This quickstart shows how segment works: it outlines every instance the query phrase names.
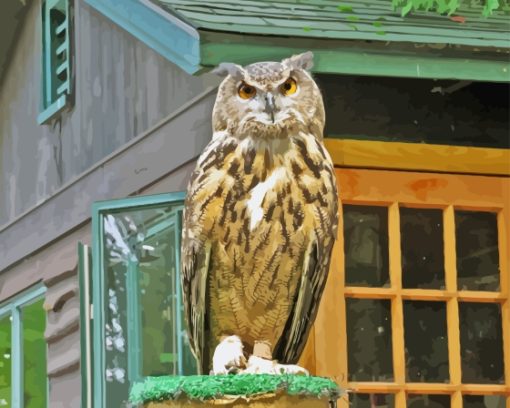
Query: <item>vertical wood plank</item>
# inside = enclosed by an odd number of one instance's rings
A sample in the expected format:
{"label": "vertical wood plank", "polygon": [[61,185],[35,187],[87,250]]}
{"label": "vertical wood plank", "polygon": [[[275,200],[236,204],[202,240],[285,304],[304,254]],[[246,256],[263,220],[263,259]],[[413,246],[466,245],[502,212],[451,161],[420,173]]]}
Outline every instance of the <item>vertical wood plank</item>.
{"label": "vertical wood plank", "polygon": [[[458,298],[455,296],[447,301],[447,327],[448,343],[450,383],[456,386],[461,385],[461,366],[460,343],[460,332],[459,315]],[[454,208],[451,204],[443,211],[443,227],[445,274],[446,288],[449,293],[457,293],[456,247],[455,234],[455,225]],[[462,396],[459,389],[452,394],[451,408],[462,408]]]}
{"label": "vertical wood plank", "polygon": [[[509,229],[508,222],[510,222],[510,208],[508,202],[508,194],[506,194],[507,198],[505,206],[503,210],[499,212],[497,217],[498,225],[499,258],[500,264],[500,284],[502,293],[506,298],[501,307],[502,322],[504,370],[505,380],[507,388],[510,388],[510,298],[510,270],[509,266],[510,246],[510,241],[508,238]],[[506,400],[506,407],[510,408],[510,395]]]}
{"label": "vertical wood plank", "polygon": [[315,324],[311,329],[304,349],[302,354],[299,360],[298,365],[305,368],[309,371],[311,375],[316,375],[315,349]]}
{"label": "vertical wood plank", "polygon": [[400,387],[399,391],[395,397],[395,408],[405,408],[406,404],[406,396],[403,387],[406,380],[405,375],[406,371],[405,362],[404,331],[403,322],[404,322],[402,296],[401,292],[402,288],[401,244],[400,235],[400,223],[399,206],[396,201],[389,206],[388,221],[389,257],[389,261],[391,288],[395,291],[396,295],[392,298],[391,303],[392,329],[392,341],[394,380]]}
{"label": "vertical wood plank", "polygon": [[456,251],[455,228],[454,208],[450,204],[443,212],[443,230],[444,248],[445,276],[446,290],[453,293],[457,292],[457,283],[456,260]]}
{"label": "vertical wood plank", "polygon": [[[343,220],[342,206],[340,202],[339,209],[339,221],[337,239],[333,250],[330,270],[324,293],[315,323],[314,334],[316,371],[316,375],[331,377],[343,390],[348,388],[347,366],[346,314],[345,309],[344,284],[345,280],[344,259]],[[348,399],[342,396],[337,403],[339,407],[348,408]]]}
{"label": "vertical wood plank", "polygon": [[395,407],[398,408],[405,408],[406,406],[406,394],[404,390],[402,389],[395,394]]}

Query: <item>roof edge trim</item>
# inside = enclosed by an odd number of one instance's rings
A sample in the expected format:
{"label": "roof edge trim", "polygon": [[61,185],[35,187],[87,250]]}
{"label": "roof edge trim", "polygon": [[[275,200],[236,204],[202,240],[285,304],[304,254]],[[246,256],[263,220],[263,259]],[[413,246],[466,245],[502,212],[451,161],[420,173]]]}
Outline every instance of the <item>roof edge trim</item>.
{"label": "roof edge trim", "polygon": [[276,38],[269,39],[261,36],[232,35],[220,37],[209,33],[202,33],[201,62],[202,66],[210,68],[226,61],[244,65],[261,60],[269,60],[278,61],[291,55],[310,50],[315,54],[313,72],[320,73],[419,78],[468,80],[510,83],[510,63],[504,55],[479,56],[475,53],[470,55],[441,54],[428,52],[416,53],[409,51],[370,48],[361,44],[346,46],[346,42],[312,40],[308,41],[294,41],[290,39],[281,42]]}
{"label": "roof edge trim", "polygon": [[88,4],[113,22],[121,27],[149,47],[153,49],[165,58],[177,65],[189,74],[194,74],[200,70],[200,36],[197,30],[191,26],[171,15],[157,10],[148,1],[140,0],[84,0]]}

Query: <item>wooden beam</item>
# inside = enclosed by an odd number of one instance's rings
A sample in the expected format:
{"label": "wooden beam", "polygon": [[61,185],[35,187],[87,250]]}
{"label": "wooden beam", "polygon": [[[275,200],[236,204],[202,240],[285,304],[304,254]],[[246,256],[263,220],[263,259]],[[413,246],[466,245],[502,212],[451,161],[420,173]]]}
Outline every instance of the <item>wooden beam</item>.
{"label": "wooden beam", "polygon": [[[494,303],[502,303],[507,299],[506,295],[499,292],[471,291],[452,292],[451,290],[423,289],[403,289],[399,292],[403,300],[444,301],[457,297],[460,301],[469,302]],[[380,299],[390,299],[398,295],[394,289],[382,287],[346,287],[344,293],[346,297],[355,298]]]}
{"label": "wooden beam", "polygon": [[[503,384],[464,384],[456,385],[445,383],[407,383],[403,386],[403,390],[408,393],[431,394],[452,394],[459,392],[465,395],[508,395],[510,392],[510,388]],[[390,382],[349,382],[346,387],[350,392],[363,393],[396,393],[402,388],[398,384]]]}
{"label": "wooden beam", "polygon": [[326,138],[325,144],[336,166],[343,167],[360,167],[369,168],[428,171],[467,174],[501,175],[510,176],[510,149],[502,149],[441,145],[393,142],[368,141]]}
{"label": "wooden beam", "polygon": [[396,295],[391,301],[392,350],[393,356],[393,369],[395,382],[401,387],[395,397],[395,408],[405,408],[406,404],[406,396],[403,389],[406,379],[405,345],[404,336],[404,327],[403,304],[401,293],[402,289],[402,275],[400,229],[400,216],[398,203],[394,202],[389,208],[388,217],[389,260],[391,289],[395,291]]}
{"label": "wooden beam", "polygon": [[[448,354],[450,383],[454,386],[460,386],[461,382],[461,359],[459,315],[458,302],[457,298],[452,298],[447,301],[447,324],[448,346]],[[450,292],[456,293],[457,288],[456,252],[454,206],[450,205],[443,211],[444,238],[444,253],[445,273],[446,289]],[[452,408],[462,408],[462,396],[459,389],[452,394],[451,405]]]}
{"label": "wooden beam", "polygon": [[[315,343],[315,362],[317,375],[331,377],[343,389],[347,389],[348,373],[347,329],[346,324],[346,301],[343,294],[345,278],[344,244],[343,233],[343,212],[340,202],[337,240],[333,249],[329,275],[314,327]],[[339,408],[349,408],[349,401],[342,397],[338,402]]]}
{"label": "wooden beam", "polygon": [[502,325],[503,344],[504,372],[507,389],[507,394],[506,407],[510,408],[510,275],[509,261],[510,251],[510,241],[508,237],[510,217],[510,210],[509,195],[506,193],[503,199],[506,203],[505,207],[498,215],[498,231],[499,251],[500,273],[500,281],[501,291],[507,298],[501,307]]}

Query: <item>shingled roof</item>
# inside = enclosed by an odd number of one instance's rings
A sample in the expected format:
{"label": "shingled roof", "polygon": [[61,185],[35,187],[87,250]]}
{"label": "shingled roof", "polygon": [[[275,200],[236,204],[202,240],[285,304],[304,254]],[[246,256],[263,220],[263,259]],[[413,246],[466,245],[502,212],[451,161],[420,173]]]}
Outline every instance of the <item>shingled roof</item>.
{"label": "shingled roof", "polygon": [[450,44],[480,47],[499,47],[510,48],[510,11],[496,11],[488,18],[482,16],[482,6],[461,7],[453,16],[441,15],[435,12],[414,12],[404,17],[392,7],[391,0],[368,0],[341,2],[332,0],[270,1],[263,0],[211,1],[207,2],[195,0],[151,0],[153,4],[187,22],[198,30],[220,31],[232,33],[255,34],[330,39],[344,39],[422,43]]}
{"label": "shingled roof", "polygon": [[295,53],[311,50],[315,53],[315,72],[329,73],[499,81],[510,82],[510,10],[497,11],[488,18],[482,17],[482,6],[461,7],[454,15],[441,15],[436,12],[413,12],[404,17],[392,7],[391,0],[365,0],[342,2],[330,0],[281,0],[277,1],[255,0],[218,0],[206,2],[195,0],[85,0],[90,4],[125,29],[189,73],[194,74],[213,67],[221,62],[228,61],[244,64],[259,60],[277,60]]}

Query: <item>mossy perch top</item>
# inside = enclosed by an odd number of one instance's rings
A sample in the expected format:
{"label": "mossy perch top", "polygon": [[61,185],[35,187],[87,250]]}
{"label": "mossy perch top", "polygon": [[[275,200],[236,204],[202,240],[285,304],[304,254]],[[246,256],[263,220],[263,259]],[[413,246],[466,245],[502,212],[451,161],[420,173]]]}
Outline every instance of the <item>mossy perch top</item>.
{"label": "mossy perch top", "polygon": [[130,393],[130,401],[136,404],[167,400],[176,400],[182,397],[186,397],[190,400],[208,400],[221,398],[227,396],[254,397],[262,394],[284,392],[290,395],[304,395],[319,398],[338,399],[341,393],[336,383],[327,378],[320,377],[282,374],[284,375],[257,374],[241,374],[237,375],[206,375],[147,377],[144,382],[134,384]]}

